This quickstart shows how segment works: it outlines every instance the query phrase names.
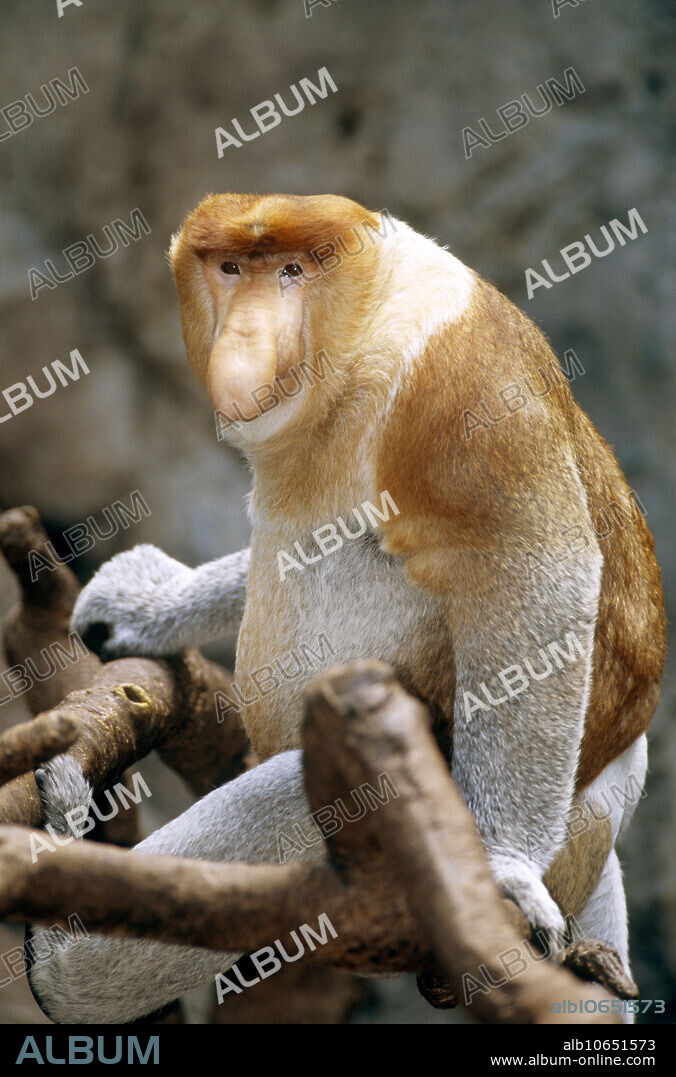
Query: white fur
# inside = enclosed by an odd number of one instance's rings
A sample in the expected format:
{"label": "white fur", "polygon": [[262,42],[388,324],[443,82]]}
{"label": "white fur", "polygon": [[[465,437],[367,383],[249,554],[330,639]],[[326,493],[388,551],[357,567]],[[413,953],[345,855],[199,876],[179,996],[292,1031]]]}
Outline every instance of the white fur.
{"label": "white fur", "polygon": [[[34,928],[33,938],[37,959],[29,973],[31,987],[45,1012],[57,1023],[107,1023],[128,1022],[155,1011],[188,990],[210,983],[218,972],[223,972],[242,955],[197,948],[92,935],[53,947],[47,945],[50,929]],[[293,833],[297,824],[307,833],[313,826],[305,794],[300,750],[280,754],[202,798],[188,810],[137,845],[132,852],[173,855],[216,861],[278,862],[278,835]],[[50,793],[66,812],[77,805],[69,800],[73,787],[71,767],[63,768],[63,784],[58,783],[58,762],[53,773]],[[311,862],[322,859],[325,847],[321,842],[304,850],[301,857]],[[78,802],[84,779],[81,773],[74,797]],[[42,951],[50,956],[39,959]]]}
{"label": "white fur", "polygon": [[[578,930],[575,937],[595,939],[609,943],[617,952],[624,967],[625,973],[631,978],[628,949],[628,928],[626,903],[621,868],[616,850],[612,848],[599,882],[586,907],[576,919]],[[623,1011],[622,1019],[624,1024],[634,1024],[634,1015]]]}
{"label": "white fur", "polygon": [[616,843],[623,835],[636,809],[637,803],[642,796],[647,766],[647,740],[644,734],[619,756],[606,766],[599,776],[579,795],[579,801],[590,808],[596,819],[609,818],[612,830],[612,848],[602,876],[596,889],[585,909],[577,919],[578,934],[607,942],[616,949],[624,965],[626,973],[630,975],[628,947],[628,931],[626,905],[621,870],[615,847]]}
{"label": "white fur", "polygon": [[643,734],[619,756],[610,762],[600,774],[580,795],[580,800],[591,806],[595,806],[594,814],[599,818],[608,817],[611,823],[613,844],[622,837],[635,811],[639,799],[644,795],[643,790],[647,769],[647,738]]}
{"label": "white fur", "polygon": [[475,274],[447,250],[439,246],[432,240],[416,232],[403,221],[394,220],[396,231],[387,235],[382,244],[380,266],[383,283],[374,289],[387,297],[374,312],[363,345],[364,354],[390,352],[407,362],[418,357],[433,334],[444,326],[459,320],[469,307],[476,279]]}
{"label": "white fur", "polygon": [[131,655],[168,655],[236,633],[244,610],[250,550],[244,549],[192,570],[151,545],[140,545],[127,552],[116,555],[101,567],[77,599],[71,619],[71,627],[83,637],[94,624],[102,623],[108,627],[110,636],[101,649],[102,656],[107,658]]}
{"label": "white fur", "polygon": [[72,829],[65,817],[66,813],[75,808],[89,808],[93,793],[92,787],[85,778],[80,765],[74,757],[63,754],[55,757],[43,767],[35,770],[35,777],[44,807],[44,825],[50,824],[57,833],[72,834]]}
{"label": "white fur", "polygon": [[[443,617],[440,601],[413,587],[405,574],[401,559],[386,554],[380,547],[378,534],[369,527],[361,538],[345,539],[343,547],[301,571],[294,570],[280,583],[276,555],[281,538],[291,550],[295,537],[307,552],[314,551],[309,535],[255,523],[252,538],[252,573],[256,573],[257,587],[248,604],[237,649],[236,680],[246,696],[252,695],[249,673],[304,642],[313,644],[323,632],[334,651],[325,662],[326,667],[369,658],[381,659],[398,668],[416,646],[420,623]],[[283,682],[270,698],[270,728],[280,747],[290,748],[298,743],[304,707],[303,695],[306,684],[320,672],[316,667],[297,679]],[[273,642],[257,633],[250,633],[245,629],[249,620],[258,625],[274,619],[284,629],[284,635]],[[357,530],[357,522],[346,507],[342,515],[350,530]],[[372,494],[370,501],[379,507],[380,499]]]}

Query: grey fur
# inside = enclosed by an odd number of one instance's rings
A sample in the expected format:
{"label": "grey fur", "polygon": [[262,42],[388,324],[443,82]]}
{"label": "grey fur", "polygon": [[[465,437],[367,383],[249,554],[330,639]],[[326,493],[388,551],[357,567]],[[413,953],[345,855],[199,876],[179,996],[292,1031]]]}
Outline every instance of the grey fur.
{"label": "grey fur", "polygon": [[144,544],[117,555],[101,567],[77,599],[71,619],[71,628],[83,637],[92,625],[102,623],[109,627],[110,636],[101,649],[102,656],[108,658],[135,655],[163,656],[237,633],[244,609],[250,550],[244,549],[194,569],[185,566],[154,546]]}
{"label": "grey fur", "polygon": [[[51,929],[33,927],[36,961],[29,973],[30,984],[46,1013],[57,1023],[108,1023],[129,1022],[153,1012],[188,990],[210,983],[218,972],[223,972],[242,955],[146,941],[123,940],[95,935],[50,947]],[[304,790],[300,750],[281,753],[211,793],[137,845],[131,853],[163,854],[217,861],[278,862],[277,834],[292,832],[297,823],[306,831],[313,826]],[[50,785],[50,792],[61,805],[67,803],[72,786],[70,776],[60,788],[57,780]],[[323,843],[305,850],[302,858],[317,861],[325,855]]]}
{"label": "grey fur", "polygon": [[92,787],[85,778],[80,765],[75,757],[63,754],[55,757],[43,767],[35,771],[35,777],[42,800],[44,812],[44,823],[50,825],[57,833],[74,835],[65,815],[76,808],[89,808],[93,793]]}

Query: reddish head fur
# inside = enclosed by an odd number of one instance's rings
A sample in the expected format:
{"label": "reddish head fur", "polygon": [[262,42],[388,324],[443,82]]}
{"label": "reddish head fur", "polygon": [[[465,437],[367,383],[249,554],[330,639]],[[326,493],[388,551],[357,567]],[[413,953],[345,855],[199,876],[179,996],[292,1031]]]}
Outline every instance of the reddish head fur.
{"label": "reddish head fur", "polygon": [[203,255],[213,251],[223,251],[235,256],[252,257],[286,253],[309,253],[366,221],[377,227],[379,223],[379,217],[347,198],[331,195],[300,196],[279,194],[267,195],[226,194],[208,195],[188,217],[183,227],[184,240],[197,254]]}

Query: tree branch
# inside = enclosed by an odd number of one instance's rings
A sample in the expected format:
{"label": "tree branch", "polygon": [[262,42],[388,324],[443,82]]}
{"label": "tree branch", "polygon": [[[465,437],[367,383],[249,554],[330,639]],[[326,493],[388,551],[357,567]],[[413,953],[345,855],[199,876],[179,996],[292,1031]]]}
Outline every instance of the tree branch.
{"label": "tree branch", "polygon": [[65,712],[41,715],[38,719],[13,726],[0,735],[0,786],[18,776],[24,774],[64,751],[73,744],[78,735],[79,727],[77,720]]}
{"label": "tree branch", "polygon": [[[58,718],[67,715],[80,723],[80,736],[70,751],[81,764],[86,778],[98,789],[118,779],[126,768],[155,749],[186,781],[199,796],[244,770],[251,759],[247,737],[236,715],[219,722],[216,715],[216,692],[230,693],[233,680],[225,670],[193,651],[172,660],[122,659],[104,664],[91,652],[55,671],[49,679],[34,681],[24,697],[34,714],[46,707]],[[28,658],[44,669],[43,652],[56,644],[67,645],[70,614],[80,586],[69,568],[55,561],[35,508],[25,507],[10,510],[0,516],[0,549],[17,575],[22,591],[22,602],[9,613],[4,626],[4,644],[11,663],[26,665]],[[36,826],[42,822],[42,806],[32,772],[16,779],[0,790],[0,821]],[[31,564],[30,553],[38,554],[41,560]],[[76,654],[71,640],[69,653]]]}
{"label": "tree branch", "polygon": [[[461,998],[466,975],[483,981],[486,969],[497,987],[473,997],[473,1011],[480,1020],[530,1023],[570,1019],[552,1013],[552,1005],[570,996],[606,1001],[610,997],[599,987],[582,985],[568,971],[534,960],[506,985],[500,955],[523,945],[491,877],[474,825],[438,753],[423,707],[404,692],[386,666],[370,662],[332,671],[318,678],[308,698],[304,740],[308,792],[313,806],[366,785],[383,790],[378,776],[387,773],[397,794],[328,838],[329,861],[321,865],[223,865],[183,859],[130,854],[76,842],[31,865],[27,831],[10,827],[0,832],[0,913],[11,919],[50,921],[77,912],[88,929],[236,951],[255,949],[325,912],[338,935],[309,956],[322,964],[362,971],[442,969]],[[583,1015],[589,1023],[613,1022],[615,1015]]]}

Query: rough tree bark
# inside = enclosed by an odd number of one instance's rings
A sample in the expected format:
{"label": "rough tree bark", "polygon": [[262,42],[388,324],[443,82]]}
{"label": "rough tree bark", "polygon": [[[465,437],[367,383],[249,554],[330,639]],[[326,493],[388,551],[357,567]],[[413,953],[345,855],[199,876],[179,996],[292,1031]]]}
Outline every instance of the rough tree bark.
{"label": "rough tree bark", "polygon": [[[104,664],[81,644],[84,655],[43,681],[35,680],[24,698],[34,715],[59,703],[62,714],[72,699],[81,722],[80,739],[71,751],[87,763],[86,775],[97,788],[120,778],[125,768],[155,748],[160,756],[179,773],[198,796],[241,772],[246,767],[250,750],[244,729],[233,715],[217,722],[215,692],[231,692],[232,678],[225,670],[193,650],[173,660],[125,659]],[[4,643],[10,663],[24,663],[32,657],[38,665],[42,651],[68,639],[68,626],[79,583],[68,567],[54,561],[36,510],[32,506],[9,510],[0,517],[0,548],[18,578],[23,600],[9,613],[4,626]],[[41,822],[41,807],[33,776],[27,774],[16,788],[8,788],[0,802],[0,821],[13,821],[35,826]],[[40,571],[33,580],[28,555],[32,550],[54,567]],[[22,817],[8,809],[22,799]]]}

